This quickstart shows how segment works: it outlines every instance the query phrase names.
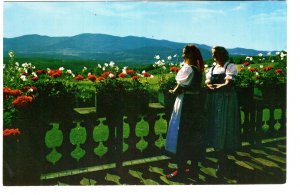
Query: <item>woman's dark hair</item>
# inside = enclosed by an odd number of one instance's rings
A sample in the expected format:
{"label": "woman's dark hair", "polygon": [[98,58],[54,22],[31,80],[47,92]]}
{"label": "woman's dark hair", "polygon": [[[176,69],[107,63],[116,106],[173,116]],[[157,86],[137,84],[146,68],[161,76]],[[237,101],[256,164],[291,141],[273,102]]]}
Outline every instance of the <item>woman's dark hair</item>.
{"label": "woman's dark hair", "polygon": [[190,45],[185,46],[184,49],[183,54],[183,58],[188,58],[192,64],[197,66],[202,73],[204,70],[204,62],[202,56],[202,55],[199,49],[194,45],[188,44]]}
{"label": "woman's dark hair", "polygon": [[220,59],[221,62],[224,63],[228,61],[229,59],[229,54],[228,52],[224,47],[220,46],[217,46],[213,47],[213,48],[218,55]]}

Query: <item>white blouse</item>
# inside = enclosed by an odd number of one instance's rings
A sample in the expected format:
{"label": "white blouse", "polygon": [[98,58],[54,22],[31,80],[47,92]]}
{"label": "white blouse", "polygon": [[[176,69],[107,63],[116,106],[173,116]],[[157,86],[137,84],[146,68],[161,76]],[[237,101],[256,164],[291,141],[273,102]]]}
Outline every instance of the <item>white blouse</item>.
{"label": "white blouse", "polygon": [[186,64],[184,64],[182,68],[181,68],[177,74],[175,80],[176,78],[177,84],[178,84],[184,87],[185,86],[189,86],[192,80],[194,72],[193,71],[192,67],[190,65]]}
{"label": "white blouse", "polygon": [[[235,76],[239,75],[235,64],[227,62],[226,62],[224,66],[223,67],[218,64],[216,65],[215,66],[214,71],[213,69],[213,74],[226,74],[225,80],[226,79],[231,80],[235,80]],[[209,83],[211,78],[211,72],[213,67],[212,66],[206,74],[206,79],[205,83]],[[227,65],[226,73],[225,73],[225,68]]]}

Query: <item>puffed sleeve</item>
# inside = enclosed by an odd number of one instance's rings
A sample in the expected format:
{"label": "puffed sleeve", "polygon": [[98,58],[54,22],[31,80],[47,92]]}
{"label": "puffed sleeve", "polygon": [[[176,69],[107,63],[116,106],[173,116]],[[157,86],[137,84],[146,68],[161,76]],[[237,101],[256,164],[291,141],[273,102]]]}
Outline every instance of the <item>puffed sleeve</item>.
{"label": "puffed sleeve", "polygon": [[211,75],[212,68],[210,68],[206,74],[206,78],[205,83],[207,83],[205,84],[210,83]]}
{"label": "puffed sleeve", "polygon": [[235,80],[235,78],[238,74],[238,72],[235,64],[231,63],[230,63],[227,68],[226,71],[226,75],[225,79],[231,80]]}
{"label": "puffed sleeve", "polygon": [[193,76],[193,71],[191,67],[189,66],[183,66],[177,74],[176,77],[177,84],[178,84],[184,87],[187,86],[189,86],[192,80]]}

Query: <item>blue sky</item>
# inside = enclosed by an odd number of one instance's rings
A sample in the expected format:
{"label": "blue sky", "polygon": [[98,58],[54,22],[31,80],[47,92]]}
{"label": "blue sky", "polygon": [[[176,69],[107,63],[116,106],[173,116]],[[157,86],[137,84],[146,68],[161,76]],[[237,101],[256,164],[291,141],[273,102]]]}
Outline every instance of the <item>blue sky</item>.
{"label": "blue sky", "polygon": [[36,34],[52,36],[71,36],[83,33],[96,33],[109,34],[119,36],[140,36],[157,39],[164,39],[177,42],[207,44],[211,46],[218,45],[222,45],[228,48],[241,47],[246,48],[266,50],[287,50],[287,2],[283,1],[241,1],[225,2],[199,1],[151,2],[147,1],[143,2],[104,2],[4,2],[3,27],[3,37],[15,37],[27,34]]}

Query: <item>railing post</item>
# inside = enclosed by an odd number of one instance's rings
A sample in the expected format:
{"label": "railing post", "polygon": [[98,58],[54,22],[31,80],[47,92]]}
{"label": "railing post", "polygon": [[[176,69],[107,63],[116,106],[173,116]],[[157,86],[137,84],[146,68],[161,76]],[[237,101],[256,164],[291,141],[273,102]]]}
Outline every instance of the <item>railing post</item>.
{"label": "railing post", "polygon": [[108,143],[109,149],[108,154],[109,154],[111,158],[116,164],[117,169],[120,169],[122,166],[123,154],[123,113],[121,112],[113,112],[113,114],[106,113],[106,122],[109,128],[109,134]]}
{"label": "railing post", "polygon": [[275,137],[273,136],[277,134],[275,127],[275,123],[276,125],[275,120],[274,112],[275,108],[275,103],[272,103],[268,105],[270,113],[269,126],[269,128],[267,132],[267,137]]}
{"label": "railing post", "polygon": [[137,113],[131,112],[129,113],[128,111],[125,121],[129,126],[129,132],[128,145],[128,149],[126,153],[127,153],[126,158],[130,159],[134,158],[134,155],[136,155],[136,145],[138,141],[138,137],[136,135],[136,127],[137,123],[142,119],[139,117],[138,117]]}
{"label": "railing post", "polygon": [[263,108],[262,104],[258,99],[255,104],[256,104],[256,115],[255,126],[254,143],[256,144],[260,144],[261,142],[262,137],[263,137],[262,129],[263,121],[262,123],[263,112]]}
{"label": "railing post", "polygon": [[82,146],[87,152],[85,156],[83,158],[88,160],[82,162],[84,166],[90,166],[95,164],[99,161],[97,157],[94,153],[93,150],[97,145],[93,138],[93,131],[95,126],[99,125],[100,122],[97,121],[97,117],[95,109],[91,109],[89,113],[87,114],[82,114],[81,117],[83,120],[84,121],[80,124],[84,127],[85,127],[87,134],[87,139],[85,143]]}
{"label": "railing post", "polygon": [[116,155],[115,157],[116,161],[116,165],[117,169],[121,169],[122,168],[123,156],[123,114],[121,113],[119,113],[117,117],[116,132]]}
{"label": "railing post", "polygon": [[147,150],[149,155],[154,156],[152,155],[156,155],[160,153],[160,149],[159,148],[155,146],[155,141],[159,139],[159,136],[155,134],[155,125],[156,121],[160,119],[159,115],[157,114],[162,111],[163,111],[164,107],[159,103],[150,103],[149,106],[149,110],[145,118],[149,125],[149,133],[146,139],[148,139],[147,140],[149,144]]}
{"label": "railing post", "polygon": [[286,102],[284,101],[281,105],[281,119],[279,120],[281,127],[280,125],[279,134],[281,136],[286,136]]}

